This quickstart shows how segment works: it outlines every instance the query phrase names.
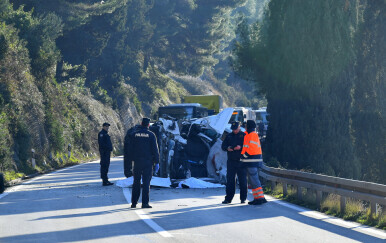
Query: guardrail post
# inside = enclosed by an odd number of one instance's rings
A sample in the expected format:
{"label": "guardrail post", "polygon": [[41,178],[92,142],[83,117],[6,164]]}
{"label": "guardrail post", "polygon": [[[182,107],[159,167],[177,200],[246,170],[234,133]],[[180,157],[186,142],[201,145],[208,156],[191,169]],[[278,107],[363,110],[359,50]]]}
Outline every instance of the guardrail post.
{"label": "guardrail post", "polygon": [[321,203],[322,199],[322,193],[324,192],[317,190],[316,191],[316,202],[317,208],[320,208]]}
{"label": "guardrail post", "polygon": [[340,211],[342,215],[345,211],[346,203],[346,197],[342,196],[340,196]]}
{"label": "guardrail post", "polygon": [[287,187],[287,183],[284,182],[282,183],[283,187],[283,196],[287,196],[288,194]]}
{"label": "guardrail post", "polygon": [[371,214],[373,214],[377,215],[378,211],[377,213],[377,203],[373,202],[370,202],[371,210]]}
{"label": "guardrail post", "polygon": [[297,190],[297,196],[298,200],[302,200],[302,187],[300,186],[296,186]]}

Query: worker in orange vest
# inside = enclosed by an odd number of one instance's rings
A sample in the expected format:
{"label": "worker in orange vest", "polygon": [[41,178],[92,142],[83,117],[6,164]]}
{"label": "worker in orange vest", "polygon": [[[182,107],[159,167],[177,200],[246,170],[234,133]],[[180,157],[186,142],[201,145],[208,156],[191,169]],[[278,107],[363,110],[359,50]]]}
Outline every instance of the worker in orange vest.
{"label": "worker in orange vest", "polygon": [[242,155],[240,162],[246,163],[248,178],[249,176],[249,182],[252,188],[252,193],[254,197],[253,201],[248,202],[249,205],[260,205],[267,202],[264,196],[263,190],[259,179],[258,170],[261,166],[263,161],[262,156],[262,151],[260,141],[258,135],[255,130],[256,128],[256,123],[252,120],[248,120],[246,126],[246,134],[244,138],[243,148],[241,153]]}

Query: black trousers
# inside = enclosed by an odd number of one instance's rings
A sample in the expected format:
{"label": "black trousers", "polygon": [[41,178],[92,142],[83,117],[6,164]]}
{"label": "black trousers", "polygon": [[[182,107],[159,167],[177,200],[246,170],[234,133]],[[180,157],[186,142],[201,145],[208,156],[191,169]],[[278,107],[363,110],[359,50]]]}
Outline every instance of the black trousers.
{"label": "black trousers", "polygon": [[142,190],[142,204],[144,205],[149,204],[150,183],[152,176],[153,171],[153,167],[152,163],[134,162],[134,178],[132,194],[132,204],[137,204],[141,191],[141,178],[143,183]]}
{"label": "black trousers", "polygon": [[100,170],[101,178],[103,181],[107,181],[108,180],[108,176],[107,175],[109,170],[110,162],[110,156],[111,152],[109,151],[100,151]]}
{"label": "black trousers", "polygon": [[236,187],[236,174],[239,181],[240,191],[240,199],[241,201],[245,201],[247,197],[247,173],[246,169],[240,161],[228,160],[227,163],[227,178],[226,191],[226,195],[225,200],[231,202],[234,196]]}

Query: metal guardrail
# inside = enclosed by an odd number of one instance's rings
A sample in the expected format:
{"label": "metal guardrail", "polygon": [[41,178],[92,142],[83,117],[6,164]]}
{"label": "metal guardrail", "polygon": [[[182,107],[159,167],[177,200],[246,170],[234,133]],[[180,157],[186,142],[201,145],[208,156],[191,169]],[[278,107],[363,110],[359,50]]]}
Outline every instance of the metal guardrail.
{"label": "metal guardrail", "polygon": [[341,211],[344,211],[346,204],[346,198],[353,198],[370,202],[371,212],[377,214],[377,203],[386,207],[386,185],[342,178],[298,171],[268,167],[264,163],[260,170],[260,176],[269,181],[272,181],[274,187],[279,181],[283,186],[283,195],[288,195],[287,189],[287,185],[292,185],[296,187],[298,200],[302,200],[302,188],[310,189],[316,191],[316,203],[318,207],[320,207],[323,192],[332,193],[340,195],[341,197],[340,203]]}

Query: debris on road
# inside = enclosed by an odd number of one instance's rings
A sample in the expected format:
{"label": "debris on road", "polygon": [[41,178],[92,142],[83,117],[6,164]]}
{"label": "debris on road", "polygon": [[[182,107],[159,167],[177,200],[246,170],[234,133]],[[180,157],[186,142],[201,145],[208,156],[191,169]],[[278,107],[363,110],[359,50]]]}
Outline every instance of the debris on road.
{"label": "debris on road", "polygon": [[[152,186],[167,188],[176,187],[178,183],[178,188],[221,188],[225,186],[223,185],[209,182],[204,180],[191,177],[191,178],[183,180],[177,181],[177,183],[173,187],[170,178],[167,178],[153,177],[150,184]],[[124,188],[127,187],[132,187],[133,185],[133,177],[130,177],[125,179],[117,181],[115,184],[116,186]]]}
{"label": "debris on road", "polygon": [[[151,181],[151,186],[163,187],[168,188],[172,186],[170,179],[168,178],[153,177]],[[124,179],[116,182],[116,186],[121,187],[132,187],[133,183],[133,177],[129,177],[129,178]]]}
{"label": "debris on road", "polygon": [[192,177],[190,178],[189,178],[180,182],[179,183],[179,187],[177,188],[189,188],[193,189],[210,188],[220,188],[225,187],[224,185],[208,182]]}
{"label": "debris on road", "polygon": [[225,183],[226,167],[226,152],[221,150],[221,145],[224,132],[230,125],[228,124],[233,112],[234,108],[226,108],[217,115],[202,118],[187,120],[178,120],[171,117],[162,117],[149,128],[154,132],[157,137],[157,141],[160,149],[160,168],[159,177],[169,177],[172,179],[184,179],[192,177],[196,177],[200,178],[209,176],[214,178],[221,183]]}

